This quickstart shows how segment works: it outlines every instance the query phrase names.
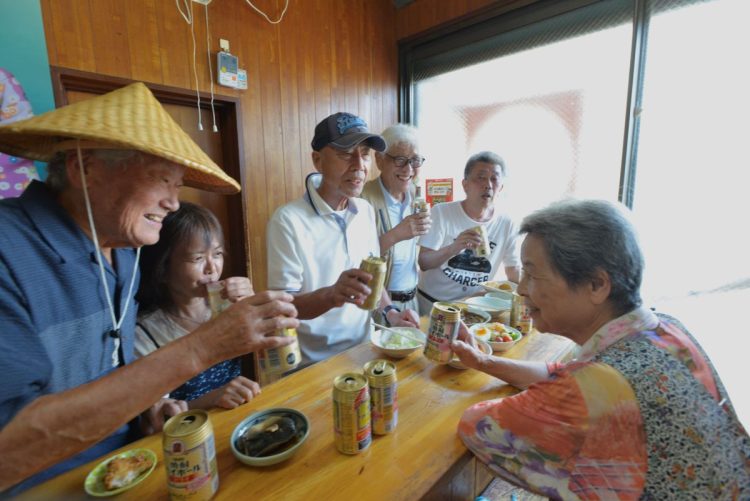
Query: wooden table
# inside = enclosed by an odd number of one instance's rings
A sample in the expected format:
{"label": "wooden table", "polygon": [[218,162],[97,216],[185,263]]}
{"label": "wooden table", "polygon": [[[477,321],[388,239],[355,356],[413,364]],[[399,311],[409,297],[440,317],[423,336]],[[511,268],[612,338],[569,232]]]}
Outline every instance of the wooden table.
{"label": "wooden table", "polygon": [[[250,402],[234,410],[213,410],[210,414],[214,428],[221,486],[214,499],[353,500],[371,499],[381,501],[427,499],[472,499],[491,479],[457,437],[456,427],[464,409],[477,402],[510,395],[518,391],[503,382],[476,370],[459,370],[431,363],[418,351],[401,360],[395,360],[398,378],[399,420],[397,428],[392,434],[374,437],[370,449],[358,455],[350,456],[339,453],[333,443],[331,390],[333,378],[341,373],[361,370],[365,362],[382,356],[374,346],[364,343],[336,356],[291,375],[264,388],[262,394]],[[311,433],[295,456],[285,462],[265,468],[246,466],[235,459],[228,443],[235,426],[245,417],[257,411],[278,406],[297,408],[310,419]],[[566,338],[533,332],[504,355],[508,357],[549,361],[565,359],[574,344]],[[25,493],[25,499],[87,499],[83,486],[85,477],[98,460],[64,474]],[[160,434],[139,440],[125,448],[146,447],[157,453],[159,463],[153,473],[140,484],[120,495],[117,499],[168,499]]]}

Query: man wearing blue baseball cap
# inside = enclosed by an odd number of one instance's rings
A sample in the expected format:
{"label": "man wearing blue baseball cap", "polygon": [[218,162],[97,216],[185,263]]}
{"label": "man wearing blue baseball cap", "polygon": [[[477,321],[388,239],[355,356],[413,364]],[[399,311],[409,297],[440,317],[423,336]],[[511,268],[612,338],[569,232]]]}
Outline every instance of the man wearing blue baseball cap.
{"label": "man wearing blue baseball cap", "polygon": [[[371,291],[366,284],[371,276],[358,268],[363,258],[381,255],[373,207],[360,197],[372,161],[373,151],[384,151],[387,145],[382,137],[369,131],[366,122],[355,115],[340,112],[329,116],[317,125],[312,143],[312,160],[316,171],[307,177],[304,196],[277,209],[269,222],[267,231],[268,267],[268,288],[292,292],[300,321],[298,331],[304,366],[327,358],[364,341],[370,331],[370,312],[359,308]],[[393,325],[418,326],[418,315],[412,310],[400,311],[391,305],[388,295],[384,292],[379,305],[380,312]]]}

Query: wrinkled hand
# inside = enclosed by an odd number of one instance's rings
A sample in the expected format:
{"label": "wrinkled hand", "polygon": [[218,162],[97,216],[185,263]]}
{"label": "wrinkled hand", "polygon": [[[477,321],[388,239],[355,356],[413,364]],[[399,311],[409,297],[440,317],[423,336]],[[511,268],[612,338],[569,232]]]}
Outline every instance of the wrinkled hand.
{"label": "wrinkled hand", "polygon": [[457,339],[464,342],[464,343],[468,344],[474,348],[479,348],[476,342],[476,338],[472,335],[467,325],[466,325],[462,319],[459,324],[459,328],[458,332]]}
{"label": "wrinkled hand", "polygon": [[284,346],[292,343],[295,338],[274,336],[276,330],[284,328],[296,328],[300,322],[296,319],[297,311],[292,302],[293,296],[285,292],[273,291],[265,291],[244,299],[232,305],[215,318],[205,323],[189,335],[189,340],[194,346],[193,350],[197,357],[202,359],[205,369],[219,362],[252,352]]}
{"label": "wrinkled hand", "polygon": [[336,283],[330,287],[330,300],[334,307],[339,307],[347,303],[362,305],[372,291],[367,285],[372,278],[372,275],[362,270],[354,268],[341,273]]}
{"label": "wrinkled hand", "polygon": [[396,233],[398,241],[408,240],[415,237],[427,234],[431,227],[432,222],[430,213],[425,211],[416,214],[412,214],[406,217],[397,225],[393,229]]}
{"label": "wrinkled hand", "polygon": [[477,348],[463,341],[457,339],[451,344],[451,348],[453,351],[464,365],[470,368],[478,369],[482,364],[482,363],[488,356]]}
{"label": "wrinkled hand", "polygon": [[141,430],[144,435],[150,435],[162,431],[164,423],[171,417],[188,410],[188,405],[185,401],[168,398],[162,398],[141,414],[140,425]]}
{"label": "wrinkled hand", "polygon": [[386,315],[389,325],[396,327],[413,327],[420,328],[419,318],[416,312],[410,309],[401,312],[391,309]]}
{"label": "wrinkled hand", "polygon": [[212,395],[215,391],[213,406],[231,409],[250,401],[256,396],[261,393],[260,385],[256,382],[242,376],[239,376],[220,388],[213,390]]}
{"label": "wrinkled hand", "polygon": [[248,277],[230,277],[220,282],[223,286],[221,296],[233,303],[237,302],[254,294],[253,286]]}
{"label": "wrinkled hand", "polygon": [[466,230],[465,230],[456,238],[452,244],[454,251],[454,255],[459,253],[466,249],[475,249],[484,243],[479,233],[475,229],[471,228]]}

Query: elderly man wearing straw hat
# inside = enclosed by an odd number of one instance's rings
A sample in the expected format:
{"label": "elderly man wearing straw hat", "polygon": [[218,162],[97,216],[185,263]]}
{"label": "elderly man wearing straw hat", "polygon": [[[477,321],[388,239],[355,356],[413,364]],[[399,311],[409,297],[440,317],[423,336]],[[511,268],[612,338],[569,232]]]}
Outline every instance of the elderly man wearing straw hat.
{"label": "elderly man wearing straw hat", "polygon": [[0,151],[23,157],[51,161],[48,182],[33,182],[19,198],[0,201],[0,372],[2,379],[0,386],[0,492],[15,493],[126,444],[131,438],[128,423],[146,409],[155,430],[166,416],[185,408],[176,402],[158,403],[161,396],[210,366],[245,353],[288,344],[288,340],[271,335],[277,328],[298,326],[291,296],[282,292],[264,292],[240,302],[190,334],[144,358],[133,361],[133,342],[136,308],[133,297],[137,288],[139,247],[157,242],[162,219],[180,206],[176,195],[181,184],[224,193],[236,193],[240,186],[209,159],[165,111],[143,84],[134,84],[117,91],[0,128]]}

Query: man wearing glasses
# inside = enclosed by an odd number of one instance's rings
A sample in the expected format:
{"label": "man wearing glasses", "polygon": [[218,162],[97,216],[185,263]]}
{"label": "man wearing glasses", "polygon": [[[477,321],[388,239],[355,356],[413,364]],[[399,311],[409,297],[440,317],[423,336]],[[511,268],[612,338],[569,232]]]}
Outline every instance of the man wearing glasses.
{"label": "man wearing glasses", "polygon": [[[429,233],[420,238],[418,262],[421,270],[418,292],[420,311],[428,311],[434,301],[452,301],[476,294],[483,289],[477,284],[494,279],[503,263],[506,277],[517,284],[520,274],[520,258],[518,244],[518,229],[510,218],[499,212],[495,205],[498,195],[502,191],[506,170],[504,159],[492,152],[484,151],[471,156],[466,163],[462,185],[467,196],[463,201],[437,204],[432,213],[434,224]],[[489,253],[484,249],[485,243],[478,230],[480,226],[484,228],[489,247]]]}
{"label": "man wearing glasses", "polygon": [[[303,361],[301,367],[323,360],[364,341],[370,331],[370,311],[359,308],[371,292],[367,284],[371,275],[359,269],[362,259],[371,255],[380,256],[380,250],[372,205],[360,198],[372,160],[372,150],[384,151],[387,145],[381,136],[370,133],[363,119],[348,113],[335,113],[317,124],[312,142],[312,160],[316,171],[306,178],[306,195],[277,209],[267,226],[268,274],[268,288],[292,293],[300,322],[298,332]],[[382,315],[393,325],[417,326],[419,319],[414,311],[393,309],[390,299],[384,290],[378,307]]]}
{"label": "man wearing glasses", "polygon": [[387,258],[387,267],[385,284],[393,305],[403,311],[410,309],[419,312],[416,291],[418,278],[417,259],[417,237],[425,234],[430,230],[431,222],[429,211],[414,212],[413,205],[420,169],[425,159],[420,155],[418,132],[414,127],[404,124],[396,124],[385,129],[381,134],[387,145],[386,152],[376,152],[375,157],[380,176],[366,184],[361,195],[374,206],[381,255]]}

